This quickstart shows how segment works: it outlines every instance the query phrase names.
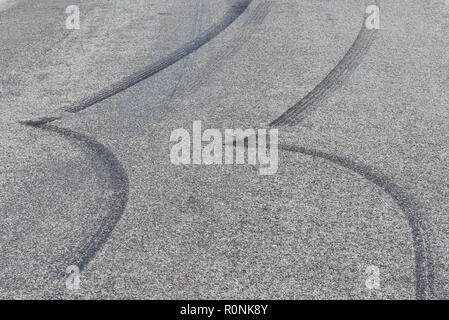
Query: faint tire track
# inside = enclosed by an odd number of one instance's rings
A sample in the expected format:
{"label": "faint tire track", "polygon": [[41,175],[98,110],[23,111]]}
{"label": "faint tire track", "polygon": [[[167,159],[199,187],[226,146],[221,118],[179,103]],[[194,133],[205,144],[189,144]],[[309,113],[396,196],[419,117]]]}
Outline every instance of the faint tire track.
{"label": "faint tire track", "polygon": [[76,113],[85,109],[114,95],[154,75],[170,66],[195,51],[214,38],[234,22],[248,7],[252,0],[240,0],[227,11],[219,23],[215,25],[192,41],[186,44],[169,55],[153,63],[142,70],[130,75],[95,94],[83,100],[77,104],[66,109],[62,110],[71,113]]}
{"label": "faint tire track", "polygon": [[243,24],[240,31],[232,40],[232,42],[214,56],[209,61],[202,71],[200,75],[189,81],[184,88],[180,89],[183,93],[191,93],[198,89],[206,80],[208,76],[214,72],[216,72],[222,62],[236,54],[239,50],[248,40],[255,30],[256,26],[262,24],[265,18],[269,13],[274,3],[271,1],[264,1],[259,4],[247,18]]}
{"label": "faint tire track", "polygon": [[[192,60],[189,54],[184,60],[184,62],[180,69],[181,69],[175,79],[173,87],[170,93],[165,98],[161,99],[157,105],[168,105],[176,94],[186,73],[187,68]],[[201,9],[204,4],[202,0],[198,0],[197,5],[197,10],[196,17],[193,30],[193,37],[196,38],[201,32],[203,24],[203,14]]]}
{"label": "faint tire track", "polygon": [[237,34],[215,54],[211,56],[205,66],[198,71],[193,72],[193,76],[185,75],[185,84],[179,84],[176,90],[164,104],[160,103],[152,109],[156,110],[171,111],[175,110],[169,105],[169,101],[176,95],[181,96],[194,93],[205,83],[206,83],[211,74],[212,74],[218,70],[224,61],[234,56],[251,37],[254,32],[256,31],[258,26],[262,24],[264,20],[269,13],[274,3],[271,1],[264,1],[257,5],[257,6],[246,18]]}

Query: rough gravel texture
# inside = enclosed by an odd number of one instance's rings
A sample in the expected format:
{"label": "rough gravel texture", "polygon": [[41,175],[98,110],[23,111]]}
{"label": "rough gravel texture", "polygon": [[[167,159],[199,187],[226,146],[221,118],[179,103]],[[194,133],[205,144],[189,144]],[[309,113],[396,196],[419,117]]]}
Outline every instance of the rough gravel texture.
{"label": "rough gravel texture", "polygon": [[[449,5],[448,1],[272,0],[76,0],[0,1],[0,298],[25,299],[420,299],[449,298],[449,50]],[[268,128],[270,123],[313,91],[350,50],[362,29],[366,5],[378,2],[381,8],[381,27],[359,58],[337,85],[329,87],[304,114],[279,127],[279,171],[273,176],[258,176],[258,165],[196,165],[174,166],[170,161],[170,133],[179,127],[191,131],[193,121],[200,120],[205,128]],[[245,11],[228,26],[195,51],[152,76],[78,113],[59,112],[164,58],[220,23],[227,11],[240,6]],[[81,29],[67,31],[65,7],[76,4],[81,10]],[[76,264],[81,270],[81,289],[66,289],[67,266]],[[368,266],[379,267],[380,289],[366,287]],[[20,122],[56,116],[60,118],[45,125],[26,126]]]}

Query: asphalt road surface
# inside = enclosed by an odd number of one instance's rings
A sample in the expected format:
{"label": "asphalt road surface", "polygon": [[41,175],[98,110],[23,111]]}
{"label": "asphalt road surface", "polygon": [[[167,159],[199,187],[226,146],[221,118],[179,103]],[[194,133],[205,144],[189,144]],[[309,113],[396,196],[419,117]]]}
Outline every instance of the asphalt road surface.
{"label": "asphalt road surface", "polygon": [[[0,1],[0,298],[22,299],[426,299],[449,298],[449,2],[442,0],[415,1],[353,0],[76,0]],[[180,127],[192,132],[193,121],[201,121],[203,129],[279,129],[279,167],[275,175],[259,175],[259,165],[175,165],[170,161],[171,133]],[[80,29],[67,29],[67,6],[79,7]],[[367,27],[367,6],[380,7],[380,29]]]}

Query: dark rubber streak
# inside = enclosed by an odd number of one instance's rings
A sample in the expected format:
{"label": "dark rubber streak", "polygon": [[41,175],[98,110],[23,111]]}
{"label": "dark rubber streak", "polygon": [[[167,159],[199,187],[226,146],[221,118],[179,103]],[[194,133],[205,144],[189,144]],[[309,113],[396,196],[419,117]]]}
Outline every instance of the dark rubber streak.
{"label": "dark rubber streak", "polygon": [[19,123],[25,125],[34,127],[38,127],[51,122],[61,119],[60,117],[45,117],[43,118],[42,118],[35,120],[19,121]]}
{"label": "dark rubber streak", "polygon": [[[366,165],[359,164],[349,159],[319,151],[293,146],[280,146],[280,149],[321,158],[352,171],[384,190],[399,206],[406,216],[411,230],[414,248],[415,259],[416,299],[426,299],[433,296],[434,283],[433,257],[425,241],[425,226],[422,218],[426,211],[422,204],[416,200],[387,177],[376,173],[374,169]],[[353,44],[343,58],[331,72],[310,92],[302,99],[278,118],[271,122],[270,126],[294,125],[300,122],[304,117],[304,112],[311,109],[331,95],[336,89],[340,88],[359,65],[374,41],[378,30],[369,30],[364,26],[367,16],[365,16],[362,28]],[[375,3],[380,6],[378,0]]]}
{"label": "dark rubber streak", "polygon": [[347,158],[301,147],[281,145],[279,148],[286,151],[299,153],[315,157],[321,158],[352,171],[384,190],[399,206],[406,216],[410,227],[412,231],[412,236],[414,245],[415,263],[416,289],[416,299],[426,299],[430,293],[433,283],[433,259],[427,252],[423,232],[425,228],[421,219],[426,211],[422,204],[405,192],[399,187],[389,178],[383,175],[376,173],[376,170],[366,165],[357,163]]}
{"label": "dark rubber streak", "polygon": [[105,146],[92,138],[82,134],[63,128],[51,125],[26,124],[29,126],[51,132],[55,133],[81,146],[87,150],[89,155],[103,167],[106,169],[107,175],[106,181],[108,189],[112,191],[108,204],[109,210],[109,214],[104,218],[96,232],[69,257],[66,259],[64,268],[70,265],[75,265],[82,271],[95,256],[110,236],[114,228],[124,213],[127,204],[129,191],[129,180],[126,172],[122,165],[112,152]]}
{"label": "dark rubber streak", "polygon": [[357,68],[370,48],[376,37],[378,30],[370,30],[365,27],[365,21],[368,16],[365,16],[362,27],[356,39],[345,55],[331,72],[311,91],[302,99],[279,117],[270,123],[270,126],[295,125],[301,119],[300,117],[306,110],[310,109],[326,99],[332,93],[337,89],[341,87],[349,77]]}
{"label": "dark rubber streak", "polygon": [[239,2],[231,7],[223,17],[221,21],[204,33],[200,35],[194,40],[188,43],[176,50],[166,57],[148,66],[144,69],[124,78],[118,82],[83,100],[80,103],[63,110],[71,113],[75,113],[81,111],[114,95],[119,93],[136,84],[156,74],[197,50],[205,44],[210,41],[223,31],[237,19],[248,7],[253,0],[240,0]]}

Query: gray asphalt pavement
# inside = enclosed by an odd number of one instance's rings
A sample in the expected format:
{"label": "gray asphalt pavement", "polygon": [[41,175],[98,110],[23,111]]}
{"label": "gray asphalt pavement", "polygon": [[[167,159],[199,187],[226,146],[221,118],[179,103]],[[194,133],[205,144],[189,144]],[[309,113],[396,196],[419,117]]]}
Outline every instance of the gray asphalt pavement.
{"label": "gray asphalt pavement", "polygon": [[[417,1],[349,0],[155,0],[76,0],[0,1],[0,299],[426,299],[449,298],[449,110],[449,2],[442,0]],[[192,132],[193,121],[201,121],[204,129],[279,129],[279,167],[275,175],[259,176],[258,165],[174,165],[170,160],[170,134],[180,127]],[[80,30],[66,28],[66,7],[77,4],[80,11]],[[368,5],[380,6],[380,30],[365,28]],[[69,265],[80,269],[80,288],[75,290],[67,285]]]}

